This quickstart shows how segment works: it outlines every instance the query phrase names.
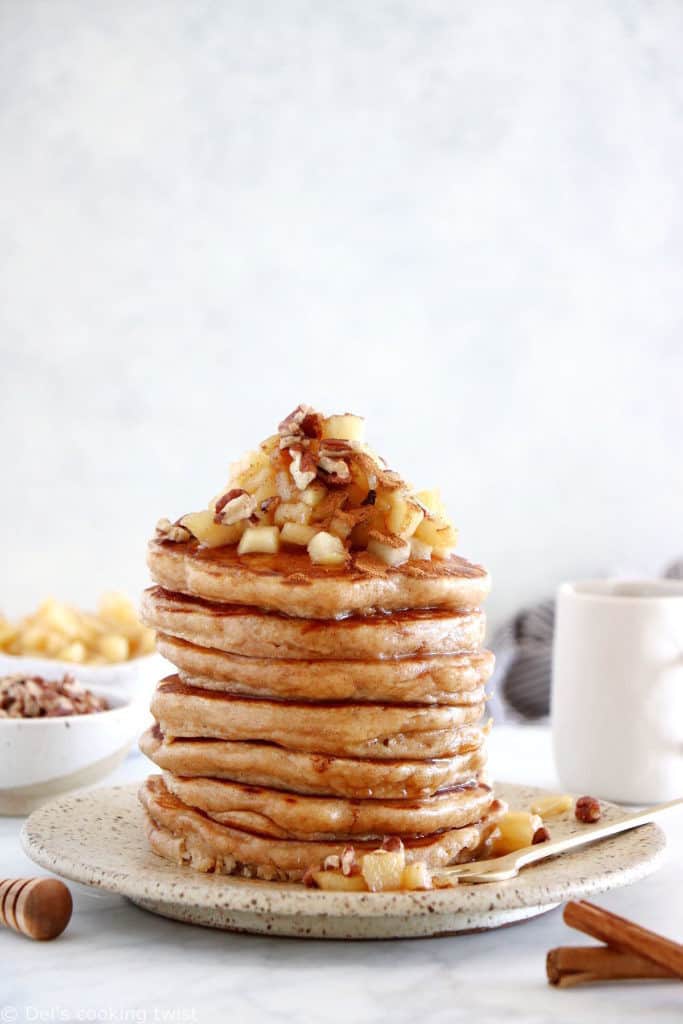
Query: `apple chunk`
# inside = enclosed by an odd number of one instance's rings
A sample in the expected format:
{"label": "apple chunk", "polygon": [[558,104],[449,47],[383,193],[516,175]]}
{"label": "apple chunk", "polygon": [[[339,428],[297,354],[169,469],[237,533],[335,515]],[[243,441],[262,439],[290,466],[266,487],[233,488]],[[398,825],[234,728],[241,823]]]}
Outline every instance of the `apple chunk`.
{"label": "apple chunk", "polygon": [[241,538],[237,551],[239,555],[254,553],[266,553],[273,554],[279,552],[280,532],[277,526],[258,526],[247,528]]}
{"label": "apple chunk", "polygon": [[323,421],[322,428],[322,435],[323,439],[333,439],[362,442],[364,435],[365,425],[364,418],[350,414],[334,415],[327,418]]}
{"label": "apple chunk", "polygon": [[336,536],[324,531],[320,531],[312,538],[307,547],[310,558],[314,564],[327,565],[340,565],[346,561],[347,553],[342,541]]}
{"label": "apple chunk", "polygon": [[438,518],[424,518],[416,529],[414,536],[419,540],[431,546],[435,549],[451,549],[456,546],[458,538],[457,530],[446,521]]}
{"label": "apple chunk", "polygon": [[367,546],[368,552],[374,555],[387,565],[394,567],[401,565],[409,559],[411,551],[410,542],[391,534],[383,534],[375,530],[370,530]]}
{"label": "apple chunk", "polygon": [[310,542],[317,532],[315,527],[305,524],[290,522],[286,522],[283,526],[281,532],[281,543],[307,547]]}
{"label": "apple chunk", "polygon": [[223,525],[214,522],[214,513],[208,510],[187,514],[179,522],[203,545],[210,548],[236,544],[242,536],[245,526],[245,522],[240,522],[230,525]]}
{"label": "apple chunk", "polygon": [[418,503],[396,492],[391,492],[389,509],[387,513],[386,521],[389,532],[401,537],[408,538],[412,536],[424,518],[424,512]]}
{"label": "apple chunk", "polygon": [[321,870],[311,873],[316,884],[320,889],[328,891],[356,892],[361,891],[367,891],[367,886],[362,875],[351,875],[345,876],[341,871],[333,870]]}
{"label": "apple chunk", "polygon": [[402,874],[400,888],[406,890],[428,890],[432,888],[432,884],[430,872],[427,864],[423,861],[416,861],[405,866]]}
{"label": "apple chunk", "polygon": [[396,851],[390,851],[380,850],[364,855],[361,861],[361,872],[369,890],[374,892],[400,889],[405,863],[405,852],[402,848]]}

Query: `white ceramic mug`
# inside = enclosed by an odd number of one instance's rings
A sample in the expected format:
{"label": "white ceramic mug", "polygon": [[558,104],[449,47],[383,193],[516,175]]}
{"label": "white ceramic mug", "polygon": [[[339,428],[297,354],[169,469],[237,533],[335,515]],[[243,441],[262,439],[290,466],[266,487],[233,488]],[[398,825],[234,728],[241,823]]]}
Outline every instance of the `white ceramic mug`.
{"label": "white ceramic mug", "polygon": [[647,804],[683,797],[683,580],[644,581],[595,580],[562,584],[558,592],[554,646],[551,709],[556,767],[563,786],[570,791],[600,796],[617,802]]}

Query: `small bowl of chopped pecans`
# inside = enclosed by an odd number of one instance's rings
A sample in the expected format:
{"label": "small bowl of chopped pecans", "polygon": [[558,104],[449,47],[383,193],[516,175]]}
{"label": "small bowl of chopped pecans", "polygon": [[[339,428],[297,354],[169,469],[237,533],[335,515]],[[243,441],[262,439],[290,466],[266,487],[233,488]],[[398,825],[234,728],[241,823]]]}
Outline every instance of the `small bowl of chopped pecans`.
{"label": "small bowl of chopped pecans", "polygon": [[89,690],[72,676],[53,671],[51,677],[22,673],[0,677],[0,815],[26,815],[53,796],[99,782],[124,760],[139,732],[140,720],[139,703],[116,691],[97,687]]}

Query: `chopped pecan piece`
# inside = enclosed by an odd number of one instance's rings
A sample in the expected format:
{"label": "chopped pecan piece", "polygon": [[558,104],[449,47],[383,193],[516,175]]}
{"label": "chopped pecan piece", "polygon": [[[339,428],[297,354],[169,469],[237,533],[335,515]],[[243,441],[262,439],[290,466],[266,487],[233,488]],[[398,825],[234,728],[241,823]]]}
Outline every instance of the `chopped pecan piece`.
{"label": "chopped pecan piece", "polygon": [[348,457],[354,455],[356,450],[352,442],[340,439],[325,439],[320,442],[319,449],[319,455],[322,457],[337,458]]}
{"label": "chopped pecan piece", "polygon": [[317,468],[315,459],[310,452],[297,448],[290,448],[289,453],[291,457],[290,472],[296,485],[299,490],[303,490],[313,482],[317,475]]}
{"label": "chopped pecan piece", "polygon": [[342,459],[335,459],[328,456],[321,456],[318,461],[318,474],[324,482],[331,486],[337,486],[346,484],[351,481],[351,476],[350,469],[346,461]]}
{"label": "chopped pecan piece", "polygon": [[16,718],[61,717],[73,715],[88,714],[109,709],[108,702],[103,698],[98,697],[75,681],[74,677],[67,674],[61,680],[50,681],[38,676],[27,676],[17,675],[0,678],[0,718]]}
{"label": "chopped pecan piece", "polygon": [[347,845],[342,852],[340,859],[340,863],[342,874],[348,876],[354,873],[354,868],[359,867],[356,863],[355,848],[351,845]]}
{"label": "chopped pecan piece", "polygon": [[225,526],[232,525],[245,519],[249,519],[256,511],[256,500],[242,488],[237,488],[229,491],[218,499],[215,506],[214,521]]}
{"label": "chopped pecan piece", "polygon": [[191,533],[178,522],[174,523],[165,517],[158,520],[155,530],[156,538],[159,540],[180,543],[189,541],[191,537]]}
{"label": "chopped pecan piece", "polygon": [[309,406],[300,403],[278,426],[278,431],[281,437],[302,438],[321,438],[323,417]]}

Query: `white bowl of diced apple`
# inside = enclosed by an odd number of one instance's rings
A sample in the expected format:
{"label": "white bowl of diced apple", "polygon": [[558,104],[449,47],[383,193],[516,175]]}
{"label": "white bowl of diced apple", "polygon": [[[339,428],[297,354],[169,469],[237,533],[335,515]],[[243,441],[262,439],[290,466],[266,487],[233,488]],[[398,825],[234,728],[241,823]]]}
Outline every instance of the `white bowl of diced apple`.
{"label": "white bowl of diced apple", "polygon": [[96,612],[86,612],[48,597],[34,612],[14,623],[0,615],[0,675],[34,675],[53,680],[69,673],[86,687],[102,687],[122,694],[146,708],[157,680],[164,674],[166,662],[154,651],[154,633],[139,622],[133,605],[127,597],[115,592],[102,595]]}

